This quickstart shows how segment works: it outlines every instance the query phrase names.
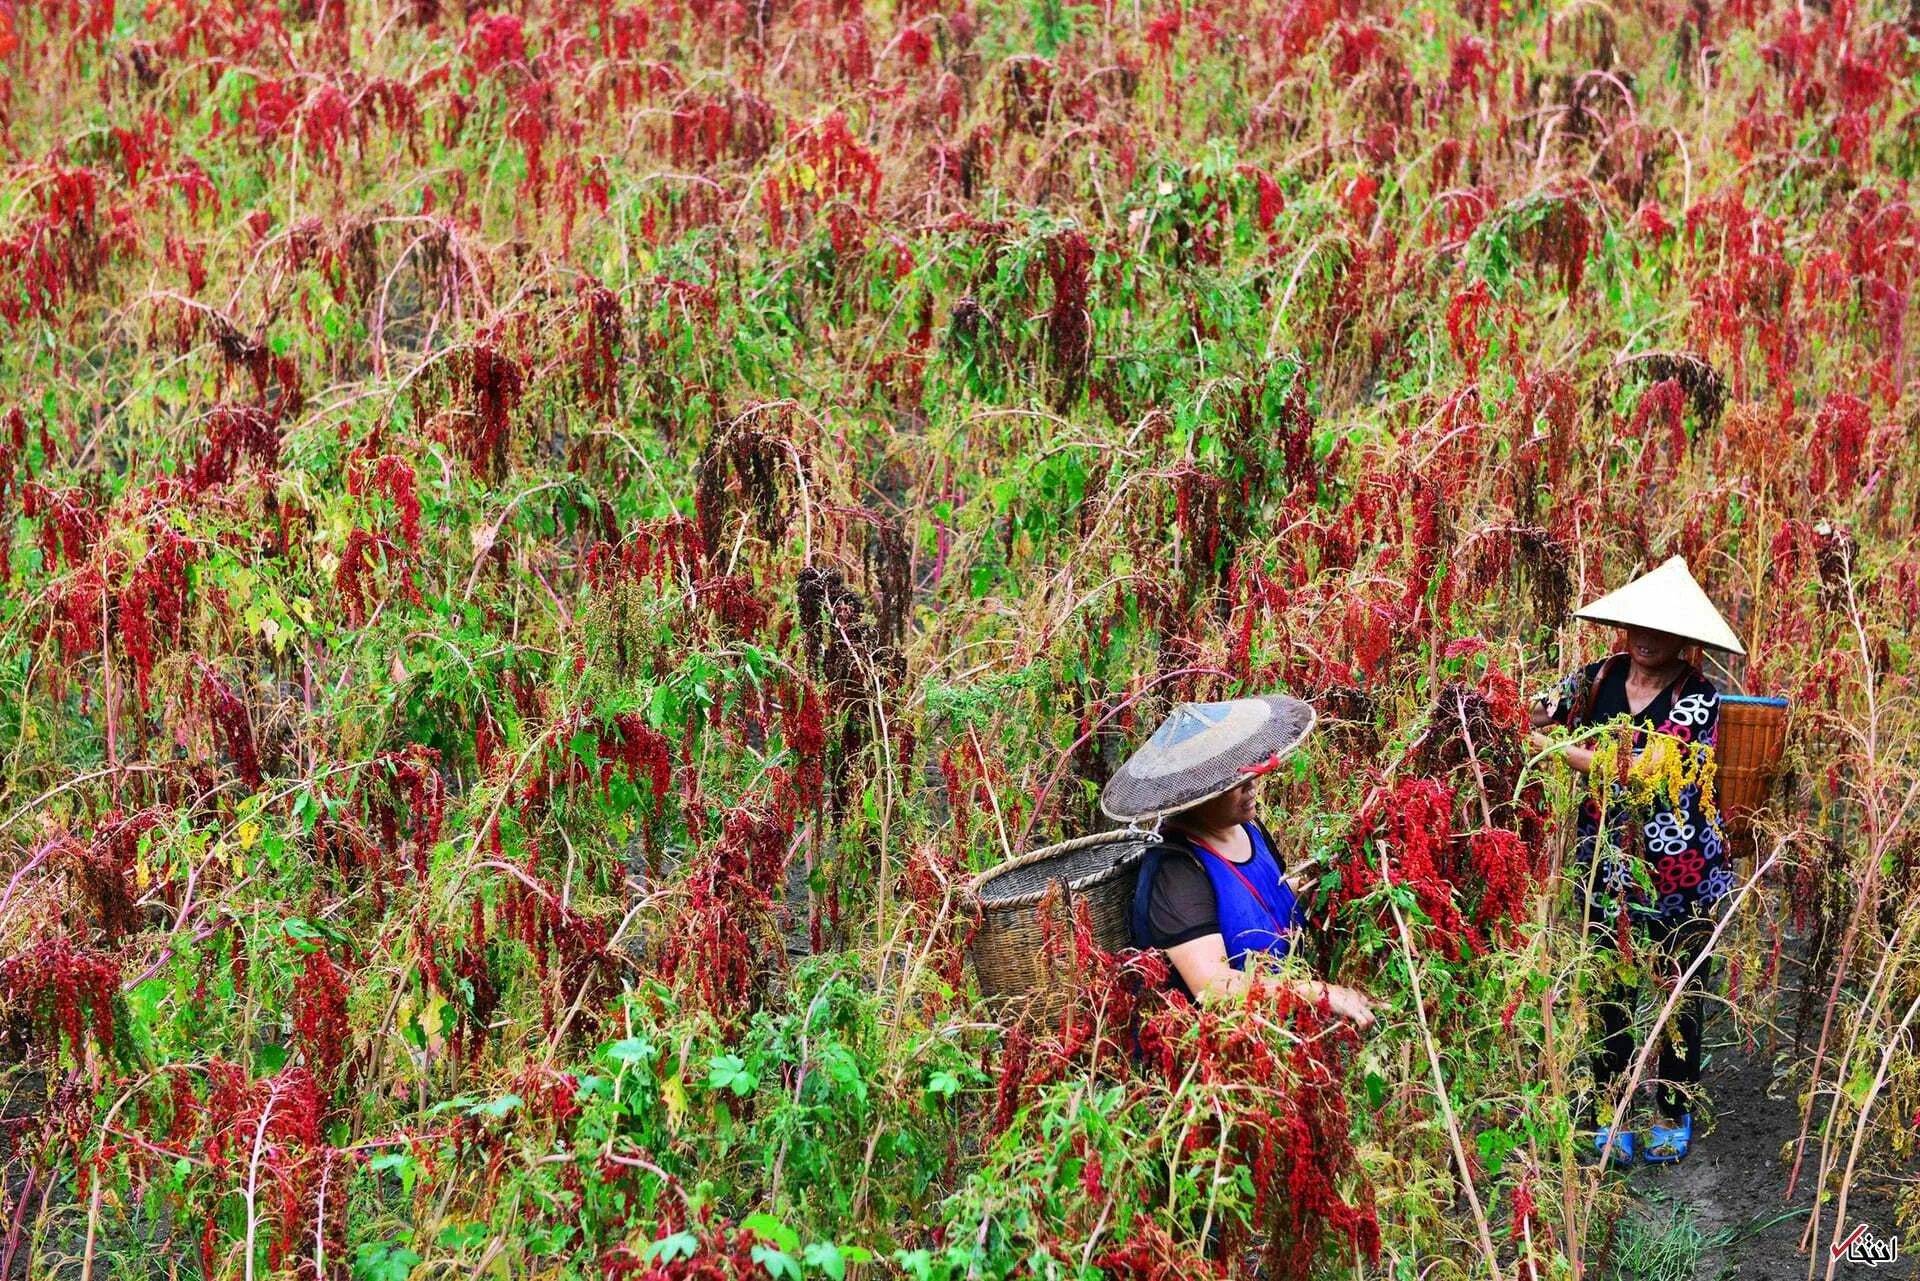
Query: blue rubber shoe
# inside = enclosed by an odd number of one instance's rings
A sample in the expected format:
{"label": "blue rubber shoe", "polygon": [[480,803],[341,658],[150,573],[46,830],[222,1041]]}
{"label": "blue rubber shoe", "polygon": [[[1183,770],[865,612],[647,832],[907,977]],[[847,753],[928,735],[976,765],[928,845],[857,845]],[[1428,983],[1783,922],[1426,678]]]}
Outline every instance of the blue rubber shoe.
{"label": "blue rubber shoe", "polygon": [[1644,1155],[1646,1162],[1654,1164],[1674,1163],[1683,1159],[1690,1149],[1691,1131],[1691,1116],[1689,1112],[1676,1126],[1652,1125],[1649,1130]]}
{"label": "blue rubber shoe", "polygon": [[1635,1158],[1635,1134],[1628,1130],[1599,1130],[1594,1135],[1594,1148],[1598,1162],[1618,1168],[1630,1166]]}

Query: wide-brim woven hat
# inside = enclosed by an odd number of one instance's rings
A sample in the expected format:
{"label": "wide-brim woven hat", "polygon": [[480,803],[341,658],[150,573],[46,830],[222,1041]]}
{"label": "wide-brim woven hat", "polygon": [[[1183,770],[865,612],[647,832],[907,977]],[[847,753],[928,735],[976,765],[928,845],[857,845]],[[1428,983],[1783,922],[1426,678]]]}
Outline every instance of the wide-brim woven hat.
{"label": "wide-brim woven hat", "polygon": [[1638,626],[1664,632],[1744,656],[1745,647],[1688,570],[1684,557],[1675,555],[1651,571],[1578,610],[1576,618],[1622,626]]}
{"label": "wide-brim woven hat", "polygon": [[1287,695],[1272,695],[1218,702],[1181,704],[1111,778],[1101,794],[1101,809],[1111,818],[1131,822],[1161,817],[1225,793],[1249,776],[1274,767],[1305,740],[1315,725],[1315,713],[1310,704]]}

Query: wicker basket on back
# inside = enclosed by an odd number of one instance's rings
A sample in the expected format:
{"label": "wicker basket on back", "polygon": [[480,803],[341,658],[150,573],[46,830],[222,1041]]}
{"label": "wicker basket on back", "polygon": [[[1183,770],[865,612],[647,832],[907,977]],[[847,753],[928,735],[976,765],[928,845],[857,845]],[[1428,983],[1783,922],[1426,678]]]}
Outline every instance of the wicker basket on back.
{"label": "wicker basket on back", "polygon": [[1715,750],[1717,806],[1736,853],[1744,855],[1753,851],[1752,815],[1765,803],[1779,769],[1788,725],[1788,702],[1784,698],[1723,694],[1719,700],[1719,727]]}
{"label": "wicker basket on back", "polygon": [[[1009,1014],[1051,1018],[1065,1006],[1072,981],[1070,950],[1062,951],[1078,904],[1086,903],[1094,941],[1102,950],[1118,950],[1129,945],[1129,916],[1139,862],[1152,837],[1134,829],[1085,836],[1029,852],[977,876],[968,888],[981,918],[972,947],[974,964],[983,994]],[[1053,918],[1057,935],[1052,956],[1041,920],[1041,905],[1051,892],[1058,896]]]}

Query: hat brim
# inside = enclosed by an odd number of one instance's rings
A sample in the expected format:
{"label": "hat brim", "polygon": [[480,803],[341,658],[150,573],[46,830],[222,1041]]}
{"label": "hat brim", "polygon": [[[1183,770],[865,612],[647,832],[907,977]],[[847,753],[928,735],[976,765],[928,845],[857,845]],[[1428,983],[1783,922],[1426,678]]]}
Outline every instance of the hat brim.
{"label": "hat brim", "polygon": [[1579,620],[1596,624],[1624,628],[1641,627],[1679,637],[1687,641],[1732,654],[1745,655],[1746,651],[1742,643],[1727,630],[1716,636],[1697,634],[1710,629],[1691,627],[1668,619],[1656,623],[1643,616],[1625,617],[1608,612],[1592,613],[1582,609],[1573,616]]}
{"label": "hat brim", "polygon": [[1683,556],[1674,555],[1651,571],[1589,603],[1575,613],[1576,618],[1620,627],[1641,627],[1662,632],[1728,652],[1745,655],[1744,645],[1690,572]]}
{"label": "hat brim", "polygon": [[1287,695],[1256,696],[1273,712],[1260,729],[1232,748],[1175,774],[1145,777],[1135,770],[1144,747],[1117,770],[1101,793],[1100,809],[1108,818],[1131,823],[1158,819],[1212,799],[1269,770],[1294,753],[1311,734],[1318,720],[1312,705]]}

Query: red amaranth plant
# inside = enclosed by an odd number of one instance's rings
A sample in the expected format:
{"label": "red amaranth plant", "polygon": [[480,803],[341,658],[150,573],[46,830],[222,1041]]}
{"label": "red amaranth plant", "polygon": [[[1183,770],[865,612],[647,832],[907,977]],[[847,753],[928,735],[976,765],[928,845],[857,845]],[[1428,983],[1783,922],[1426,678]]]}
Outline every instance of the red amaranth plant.
{"label": "red amaranth plant", "polygon": [[163,642],[177,648],[181,643],[190,586],[189,569],[198,559],[198,546],[161,521],[150,526],[148,551],[120,591],[117,598],[119,628],[122,647],[133,664],[137,696],[143,709],[149,708],[151,675],[157,659],[156,646]]}
{"label": "red amaranth plant", "polygon": [[[1281,985],[1257,985],[1244,1000],[1260,1018],[1235,1018],[1229,1011],[1156,996],[1167,980],[1166,961],[1155,953],[1107,954],[1094,944],[1085,905],[1073,921],[1070,945],[1055,930],[1047,947],[1065,949],[1074,974],[1073,998],[1056,1031],[1038,1040],[1017,1024],[1002,1043],[993,1124],[996,1132],[1011,1124],[1029,1091],[1070,1071],[1132,1071],[1156,1078],[1168,1087],[1217,1089],[1225,1109],[1195,1116],[1188,1143],[1216,1143],[1253,1180],[1255,1225],[1264,1233],[1269,1274],[1304,1279],[1328,1231],[1368,1258],[1377,1258],[1381,1244],[1370,1188],[1364,1184],[1350,1201],[1336,1187],[1353,1167],[1344,1086],[1359,1039],[1350,1026]],[[1243,1229],[1228,1223],[1227,1253],[1250,1244]],[[1274,1024],[1290,1027],[1291,1035],[1280,1040],[1264,1030]]]}
{"label": "red amaranth plant", "polygon": [[617,388],[619,350],[622,339],[623,319],[619,297],[599,282],[584,281],[580,287],[581,331],[577,344],[581,387],[588,403],[610,409]]}
{"label": "red amaranth plant", "polygon": [[405,805],[405,838],[414,874],[423,884],[427,877],[431,851],[439,841],[445,815],[446,785],[439,769],[440,755],[437,749],[413,743],[402,750],[383,754],[376,763],[389,774],[392,800],[376,799],[369,803],[369,815],[390,854],[400,854],[400,805]]}
{"label": "red amaranth plant", "polygon": [[1870,406],[1857,397],[1843,392],[1829,396],[1815,419],[1809,485],[1814,493],[1823,494],[1832,489],[1843,495],[1849,494],[1856,486],[1872,427]]}
{"label": "red amaranth plant", "polygon": [[477,76],[485,76],[501,68],[525,66],[527,59],[526,43],[521,17],[512,14],[480,13],[473,17],[468,33],[465,51]]}
{"label": "red amaranth plant", "polygon": [[665,734],[649,725],[641,713],[629,712],[617,715],[608,729],[602,731],[598,748],[600,764],[600,783],[603,789],[609,785],[615,764],[623,765],[628,783],[638,787],[644,775],[649,795],[656,808],[664,801],[672,786],[671,744]]}
{"label": "red amaranth plant", "polygon": [[1224,1278],[1228,1276],[1227,1260],[1220,1258],[1207,1258],[1192,1248],[1179,1244],[1155,1219],[1143,1218],[1136,1222],[1125,1240],[1096,1257],[1095,1262],[1103,1275],[1116,1281],[1191,1281],[1205,1277]]}
{"label": "red amaranth plant", "polygon": [[398,544],[380,535],[356,527],[351,530],[335,573],[335,587],[344,605],[350,625],[359,626],[367,621],[369,593],[368,580],[375,569],[382,561],[397,568],[401,598],[415,606],[423,602],[413,576],[412,560]]}
{"label": "red amaranth plant", "polygon": [[482,899],[476,896],[470,901],[470,926],[453,963],[454,976],[470,995],[461,1010],[461,1020],[451,1037],[456,1049],[463,1050],[465,1059],[470,1063],[483,1052],[493,1016],[498,1008],[501,994],[494,979],[485,909]]}
{"label": "red amaranth plant", "polygon": [[163,806],[153,806],[125,816],[112,810],[101,818],[75,872],[84,897],[94,908],[95,922],[109,945],[139,929],[136,869],[141,839],[170,820],[171,812]]}
{"label": "red amaranth plant", "polygon": [[1651,460],[1654,454],[1654,442],[1650,437],[1654,432],[1665,438],[1668,444],[1670,463],[1676,466],[1686,452],[1688,439],[1683,420],[1688,398],[1684,387],[1677,378],[1667,378],[1654,383],[1642,393],[1628,428],[1628,435],[1642,442],[1641,471],[1643,476],[1651,473]]}
{"label": "red amaranth plant", "polygon": [[[524,836],[526,855],[522,872],[510,880],[497,918],[501,934],[518,939],[533,955],[541,979],[542,1023],[551,1035],[558,1029],[568,1001],[575,1001],[581,1009],[591,1011],[605,1008],[616,988],[618,959],[610,950],[607,923],[571,908],[540,874],[540,843],[529,830]],[[485,841],[495,861],[504,861],[502,829],[497,819],[488,829]],[[438,969],[429,953],[423,953],[422,970],[433,982]]]}
{"label": "red amaranth plant", "polygon": [[1047,320],[1047,336],[1055,368],[1064,381],[1057,402],[1062,407],[1075,401],[1083,384],[1092,355],[1092,326],[1088,295],[1095,254],[1085,234],[1076,228],[1061,231],[1048,241],[1043,262],[1054,292]]}
{"label": "red amaranth plant", "polygon": [[345,977],[334,963],[324,944],[308,951],[294,987],[294,1038],[323,1095],[332,1093],[350,1049],[350,1030],[347,1007],[347,986]]}
{"label": "red amaranth plant", "polygon": [[1466,884],[1480,886],[1474,913],[1474,925],[1489,937],[1511,938],[1527,911],[1527,899],[1533,884],[1532,859],[1526,843],[1518,833],[1502,828],[1488,828],[1473,833],[1467,838]]}
{"label": "red amaranth plant", "polygon": [[63,556],[68,569],[80,568],[103,527],[102,515],[95,507],[91,495],[76,487],[54,489],[38,482],[29,482],[22,489],[23,514],[30,519],[39,519],[38,539],[45,562],[50,569],[57,568]]}
{"label": "red amaranth plant", "polygon": [[201,705],[210,720],[218,746],[227,754],[241,778],[251,788],[258,788],[264,780],[258,756],[254,731],[247,706],[231,685],[203,660],[196,660],[199,668],[198,694]]}
{"label": "red amaranth plant", "polygon": [[392,454],[383,454],[370,461],[357,449],[347,468],[347,489],[350,496],[357,497],[378,495],[387,498],[400,518],[401,538],[409,551],[418,551],[421,539],[421,508],[417,494],[415,469],[406,459]]}
{"label": "red amaranth plant", "polygon": [[810,810],[816,808],[820,802],[825,774],[827,740],[825,724],[826,698],[810,683],[801,681],[797,689],[790,689],[782,705],[782,731],[786,744],[795,756],[794,784],[799,804]]}
{"label": "red amaranth plant", "polygon": [[657,587],[665,587],[670,580],[692,577],[705,551],[699,527],[685,517],[672,517],[639,525],[616,547],[606,542],[597,542],[585,557],[584,570],[589,584],[596,590],[606,590],[621,581],[650,581]]}
{"label": "red amaranth plant", "polygon": [[507,454],[512,416],[522,396],[525,375],[520,363],[503,353],[493,342],[484,341],[463,351],[457,359],[458,377],[464,382],[467,404],[463,428],[456,434],[456,442],[476,476],[493,482],[503,478],[507,470]]}
{"label": "red amaranth plant", "polygon": [[[266,1236],[270,1268],[277,1270],[302,1238],[310,1241],[321,1180],[332,1165],[333,1152],[325,1143],[322,1126],[326,1111],[325,1096],[308,1066],[289,1066],[270,1077],[252,1078],[244,1066],[216,1058],[206,1066],[208,1086],[205,1108],[205,1161],[217,1188],[252,1179],[258,1184],[254,1200],[259,1223],[272,1225]],[[221,1216],[206,1215],[201,1240],[201,1263],[206,1276],[222,1275],[218,1251]]]}
{"label": "red amaranth plant", "polygon": [[733,635],[750,642],[755,640],[766,623],[771,611],[769,606],[755,594],[753,579],[744,575],[714,575],[703,580],[695,587],[696,599]]}
{"label": "red amaranth plant", "polygon": [[[1204,1009],[1193,1014],[1193,1040],[1181,1042],[1176,1031],[1183,1018],[1169,1010],[1148,1021],[1142,1041],[1158,1048],[1159,1067],[1170,1079],[1193,1062],[1216,1084],[1250,1080],[1266,1086],[1247,1106],[1227,1115],[1225,1133],[1218,1136],[1254,1179],[1256,1221],[1271,1224],[1265,1250],[1269,1274],[1305,1281],[1326,1233],[1337,1235],[1347,1248],[1377,1263],[1381,1240],[1370,1186],[1363,1182],[1353,1200],[1341,1196],[1337,1184],[1353,1165],[1344,1083],[1358,1040],[1352,1029],[1282,986],[1257,989],[1271,1006],[1268,1018],[1293,1025],[1297,1037],[1285,1055],[1246,1024],[1229,1028]],[[1167,1051],[1178,1046],[1182,1052],[1178,1064],[1167,1062]]]}
{"label": "red amaranth plant", "polygon": [[746,1281],[770,1274],[756,1252],[764,1243],[752,1230],[736,1227],[722,1218],[711,1205],[701,1207],[699,1228],[688,1229],[684,1213],[670,1200],[661,1202],[663,1212],[652,1229],[666,1235],[678,1230],[690,1230],[698,1242],[691,1251],[650,1259],[623,1245],[602,1253],[597,1264],[602,1281]]}
{"label": "red amaranth plant", "polygon": [[64,932],[45,933],[27,948],[0,962],[0,993],[6,1005],[24,1014],[28,1039],[14,1048],[20,1056],[36,1050],[53,1055],[63,1040],[78,1061],[90,1042],[104,1054],[112,1054],[115,1044],[114,1002],[118,992],[121,972],[119,958],[107,953],[77,949]]}
{"label": "red amaranth plant", "polygon": [[260,467],[270,469],[278,464],[280,445],[276,421],[266,410],[250,405],[222,405],[209,416],[206,448],[186,477],[190,491],[196,494],[231,481],[243,456],[251,456]]}
{"label": "red amaranth plant", "polygon": [[783,958],[771,898],[783,888],[788,838],[785,827],[768,817],[743,807],[728,814],[720,840],[699,857],[685,884],[686,899],[676,923],[667,929],[658,962],[662,979],[687,988],[700,1005],[728,1024],[737,1023],[757,1007],[769,975],[768,957]]}
{"label": "red amaranth plant", "polygon": [[1466,921],[1455,902],[1455,884],[1449,872],[1453,865],[1449,844],[1453,836],[1453,791],[1431,779],[1401,778],[1389,789],[1377,792],[1351,823],[1348,833],[1349,856],[1340,868],[1340,883],[1328,903],[1331,913],[1371,893],[1383,881],[1382,868],[1393,882],[1411,888],[1428,922],[1421,941],[1428,946],[1443,946],[1463,957],[1485,945],[1478,929]]}

